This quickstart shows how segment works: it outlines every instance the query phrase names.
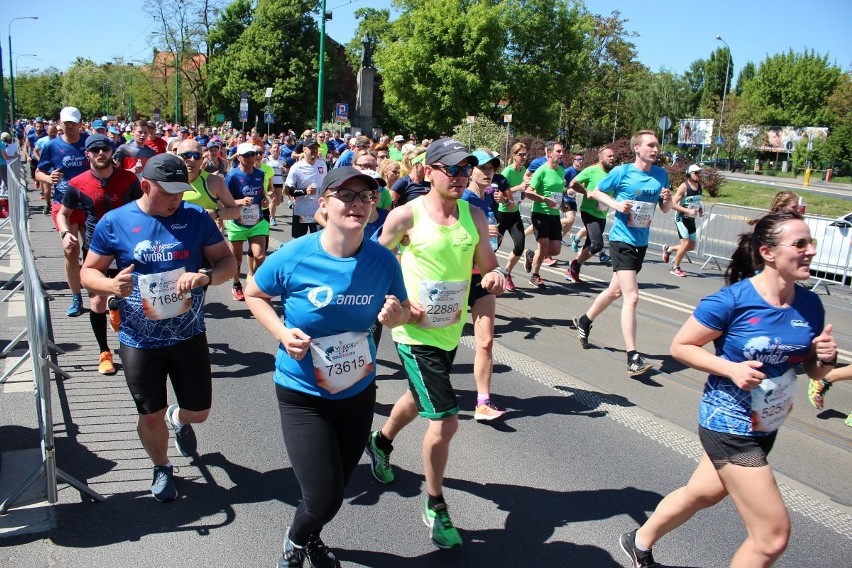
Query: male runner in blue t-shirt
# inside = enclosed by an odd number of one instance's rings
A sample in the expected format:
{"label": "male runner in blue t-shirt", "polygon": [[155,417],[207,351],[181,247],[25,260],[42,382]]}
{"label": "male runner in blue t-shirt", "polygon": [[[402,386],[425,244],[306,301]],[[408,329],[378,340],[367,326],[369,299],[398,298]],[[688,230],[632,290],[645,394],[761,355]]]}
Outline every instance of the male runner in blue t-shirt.
{"label": "male runner in blue t-shirt", "polygon": [[[68,182],[76,176],[89,170],[90,165],[84,150],[87,135],[81,131],[81,112],[74,107],[64,107],[60,113],[60,120],[63,124],[63,134],[46,145],[40,156],[35,180],[53,187],[53,200],[51,204],[51,213],[57,233],[60,229],[55,221],[60,209]],[[66,278],[72,294],[72,304],[65,313],[72,318],[81,315],[83,311],[79,270],[80,249],[78,244],[64,248]],[[67,230],[76,237],[80,235],[86,214],[81,210],[72,214]]]}
{"label": "male runner in blue t-shirt", "polygon": [[[139,413],[137,430],[143,445],[154,465],[151,492],[159,502],[172,501],[178,494],[173,479],[173,468],[168,457],[168,431],[164,418],[175,431],[175,447],[185,458],[196,453],[197,441],[191,425],[204,422],[209,414],[212,398],[211,368],[203,314],[204,286],[226,282],[236,270],[236,262],[215,223],[202,208],[182,201],[183,192],[190,189],[186,167],[181,159],[167,152],[150,158],[142,172],[142,196],[137,200],[107,213],[97,225],[82,271],[82,281],[93,294],[117,296],[121,316],[119,335],[125,378]],[[178,403],[168,406],[166,379],[170,380]],[[106,277],[106,271],[114,260],[119,271],[115,277]],[[212,268],[203,268],[205,259]]]}
{"label": "male runner in blue t-shirt", "polygon": [[645,373],[652,367],[636,350],[636,309],[639,297],[637,275],[641,268],[646,251],[653,214],[658,203],[662,212],[666,213],[671,210],[671,196],[667,171],[654,165],[659,151],[659,144],[653,131],[644,130],[633,135],[630,142],[635,154],[635,162],[615,167],[588,196],[616,210],[613,226],[609,234],[610,251],[614,273],[608,288],[598,295],[586,313],[573,319],[581,346],[587,348],[592,323],[615,299],[622,298],[621,324],[627,352],[629,376],[635,376]]}

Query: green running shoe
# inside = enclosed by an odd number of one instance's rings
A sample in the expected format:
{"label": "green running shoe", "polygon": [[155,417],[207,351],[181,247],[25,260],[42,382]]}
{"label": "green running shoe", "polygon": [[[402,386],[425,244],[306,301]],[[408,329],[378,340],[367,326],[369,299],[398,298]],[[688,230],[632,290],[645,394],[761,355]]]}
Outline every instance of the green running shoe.
{"label": "green running shoe", "polygon": [[431,539],[434,544],[440,548],[444,549],[448,549],[461,546],[463,542],[458,531],[453,525],[448,512],[448,508],[446,504],[437,505],[434,509],[428,507],[428,497],[424,506],[424,511],[422,520],[431,531]]}
{"label": "green running shoe", "polygon": [[386,452],[382,450],[377,446],[376,441],[379,431],[373,431],[369,436],[365,450],[371,461],[372,466],[371,469],[376,480],[384,484],[389,484],[393,483],[395,479],[393,471],[389,462],[390,452]]}

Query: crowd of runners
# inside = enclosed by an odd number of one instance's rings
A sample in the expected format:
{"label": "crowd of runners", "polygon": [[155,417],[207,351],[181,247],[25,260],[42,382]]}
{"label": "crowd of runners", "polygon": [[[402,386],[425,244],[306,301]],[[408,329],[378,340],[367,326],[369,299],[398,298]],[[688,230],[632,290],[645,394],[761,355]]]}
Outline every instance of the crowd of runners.
{"label": "crowd of runners", "polygon": [[[340,565],[320,534],[341,507],[347,483],[365,451],[377,482],[390,485],[395,479],[391,458],[397,434],[420,416],[428,421],[422,444],[425,487],[421,516],[435,545],[449,549],[463,544],[443,495],[444,476],[460,408],[451,380],[454,359],[469,312],[475,339],[473,382],[478,393],[473,416],[478,421],[500,420],[506,415],[491,395],[496,295],[518,290],[511,274],[522,259],[532,291],[546,286],[539,273],[568,244],[574,251],[565,278],[581,283],[580,269],[593,255],[612,266],[612,279],[584,313],[572,318],[580,345],[587,349],[594,321],[618,299],[628,375],[637,377],[651,368],[636,346],[639,279],[655,214],[675,212],[680,242],[663,250],[666,263],[674,255],[671,273],[682,278],[681,258],[696,245],[695,219],[703,214],[700,167],[689,166],[686,181],[673,191],[666,170],[658,166],[659,146],[653,131],[638,131],[630,140],[634,161],[617,165],[611,147],[599,148],[597,163],[584,167],[582,154],[570,154],[558,140],[546,143],[544,156],[531,156],[523,143],[512,144],[506,164],[491,148],[469,149],[453,138],[416,140],[402,135],[378,138],[315,130],[271,136],[225,129],[192,128],[140,120],[125,124],[98,117],[85,124],[77,108],[65,107],[56,121],[37,119],[20,125],[21,149],[61,240],[71,301],[69,318],[83,314],[83,287],[90,293],[90,323],[100,351],[98,371],[116,374],[106,325],[117,331],[124,377],[138,411],[138,435],[153,465],[152,496],[163,503],[179,497],[167,446],[172,429],[178,453],[190,457],[198,451],[194,426],[207,420],[212,402],[211,366],[203,318],[206,287],[230,282],[233,301],[244,302],[262,328],[279,344],[273,373],[285,447],[303,495],[285,535],[279,567]],[[705,454],[688,484],[665,497],[645,524],[621,536],[620,545],[636,568],[655,566],[650,547],[693,515],[730,494],[749,534],[730,564],[739,567],[769,566],[785,551],[791,524],[766,457],[792,405],[797,368],[809,375],[808,400],[820,409],[832,382],[849,378],[852,367],[836,369],[836,347],[820,299],[796,283],[806,279],[816,246],[800,214],[782,198],[740,239],[722,290],[704,299],[673,340],[671,354],[682,363],[709,374],[699,409],[699,435]],[[377,345],[388,327],[409,383],[385,422],[373,432]],[[270,227],[289,220],[293,239],[269,254]],[[503,267],[495,255],[508,231],[511,250]],[[523,199],[532,203],[528,227],[519,210]],[[170,380],[177,400],[169,404],[166,386]],[[246,287],[240,277],[247,244]],[[583,227],[571,237],[577,210]],[[525,248],[527,231],[534,235],[535,248]],[[10,157],[3,132],[3,158]]]}

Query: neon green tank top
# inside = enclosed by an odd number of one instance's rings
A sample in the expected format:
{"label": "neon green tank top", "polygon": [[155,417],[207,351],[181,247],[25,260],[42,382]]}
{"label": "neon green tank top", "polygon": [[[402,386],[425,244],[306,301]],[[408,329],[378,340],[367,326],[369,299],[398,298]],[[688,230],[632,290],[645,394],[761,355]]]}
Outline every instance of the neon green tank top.
{"label": "neon green tank top", "polygon": [[459,221],[451,226],[440,225],[431,220],[425,209],[426,200],[422,198],[411,202],[413,217],[413,229],[409,235],[410,242],[401,253],[400,262],[406,289],[410,299],[424,307],[426,312],[418,324],[406,324],[392,329],[392,335],[395,342],[411,345],[427,345],[450,351],[458,346],[466,316],[472,266],[479,234],[472,218],[468,201],[457,200]]}
{"label": "neon green tank top", "polygon": [[209,210],[217,209],[216,203],[218,199],[212,196],[208,188],[207,179],[210,173],[205,171],[201,171],[200,175],[190,184],[194,190],[183,192],[183,200],[200,206],[204,209]]}

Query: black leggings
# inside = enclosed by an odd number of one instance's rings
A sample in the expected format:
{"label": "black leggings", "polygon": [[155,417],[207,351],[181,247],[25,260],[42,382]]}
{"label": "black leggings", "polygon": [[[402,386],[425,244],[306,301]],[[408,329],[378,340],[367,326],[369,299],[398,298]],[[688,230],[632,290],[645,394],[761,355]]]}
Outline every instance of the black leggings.
{"label": "black leggings", "polygon": [[583,248],[588,248],[592,255],[599,253],[604,248],[604,241],[603,234],[606,224],[606,218],[597,217],[585,211],[581,211],[581,219],[587,231],[587,236]]}
{"label": "black leggings", "polygon": [[305,394],[276,385],[282,432],[289,459],[302,492],[302,499],[296,509],[290,532],[290,539],[298,546],[304,546],[312,536],[318,536],[323,527],[333,519],[343,502],[345,488],[364,451],[372,425],[377,387],[372,384],[358,394],[347,399],[331,400]]}
{"label": "black leggings", "polygon": [[521,256],[525,248],[525,241],[524,228],[520,212],[521,211],[517,210],[512,212],[498,212],[498,234],[502,237],[508,229],[513,242],[513,249],[512,251],[515,256]]}

